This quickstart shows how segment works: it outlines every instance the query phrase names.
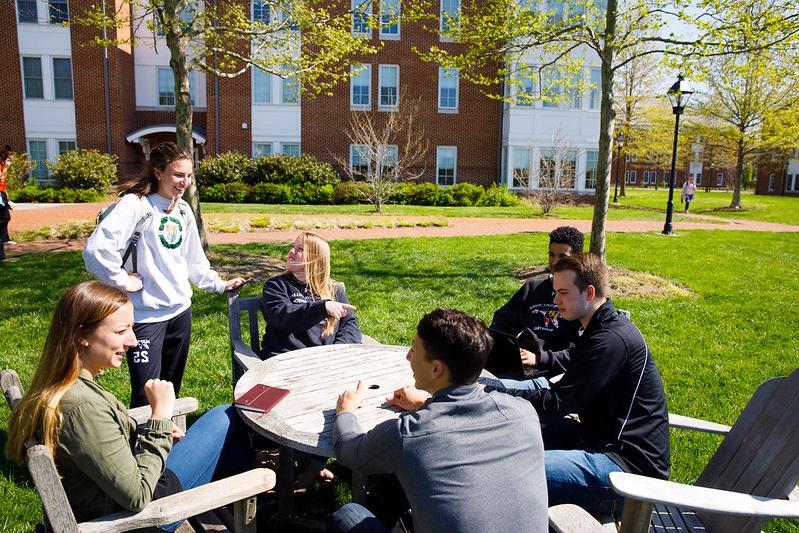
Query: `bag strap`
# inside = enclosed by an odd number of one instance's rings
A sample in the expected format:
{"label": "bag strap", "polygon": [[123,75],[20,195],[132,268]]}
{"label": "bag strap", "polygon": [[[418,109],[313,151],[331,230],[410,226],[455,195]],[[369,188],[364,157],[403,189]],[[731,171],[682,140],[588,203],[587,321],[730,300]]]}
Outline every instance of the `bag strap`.
{"label": "bag strap", "polygon": [[129,243],[122,257],[122,265],[124,265],[130,257],[132,261],[132,273],[138,273],[137,248],[138,241],[141,237],[144,226],[153,216],[153,211],[154,207],[147,197],[148,202],[150,205],[150,209],[144,213],[135,227]]}

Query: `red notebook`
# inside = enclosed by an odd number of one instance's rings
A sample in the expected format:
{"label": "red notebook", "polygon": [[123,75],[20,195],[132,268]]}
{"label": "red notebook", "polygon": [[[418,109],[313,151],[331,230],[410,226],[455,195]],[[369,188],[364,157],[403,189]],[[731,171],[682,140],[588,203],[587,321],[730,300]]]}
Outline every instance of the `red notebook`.
{"label": "red notebook", "polygon": [[289,390],[262,384],[257,384],[248,391],[238,398],[235,402],[236,407],[257,412],[267,413],[289,393]]}

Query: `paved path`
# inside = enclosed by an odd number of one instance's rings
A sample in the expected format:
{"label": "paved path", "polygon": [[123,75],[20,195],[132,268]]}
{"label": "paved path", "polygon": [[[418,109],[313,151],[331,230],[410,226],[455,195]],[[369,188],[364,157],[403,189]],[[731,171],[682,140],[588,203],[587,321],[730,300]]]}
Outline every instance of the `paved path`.
{"label": "paved path", "polygon": [[[494,235],[531,232],[548,232],[558,226],[571,225],[585,232],[591,230],[591,220],[586,220],[452,217],[447,219],[450,225],[443,227],[380,228],[348,229],[326,229],[316,230],[325,238],[331,240],[412,237],[440,237]],[[100,209],[109,203],[45,205],[22,205],[13,212],[10,227],[12,232],[36,229],[72,220],[92,221]],[[712,230],[735,230],[781,232],[799,232],[799,225],[789,225],[747,220],[734,220],[702,215],[689,215],[695,221],[674,223],[674,231],[699,229]],[[235,233],[214,233],[209,235],[210,244],[216,244],[288,241],[296,237],[297,229]],[[83,249],[83,240],[42,242],[23,243],[7,249],[12,255],[34,251]],[[612,220],[607,222],[607,232],[637,232],[662,231],[663,221],[625,220]],[[318,221],[326,215],[295,215],[291,217],[296,220],[311,219]],[[250,215],[238,213],[227,215],[233,218],[243,218],[249,216],[264,216],[264,213]],[[424,217],[402,216],[403,219],[441,219],[441,216]],[[328,215],[332,219],[343,219],[346,215]]]}

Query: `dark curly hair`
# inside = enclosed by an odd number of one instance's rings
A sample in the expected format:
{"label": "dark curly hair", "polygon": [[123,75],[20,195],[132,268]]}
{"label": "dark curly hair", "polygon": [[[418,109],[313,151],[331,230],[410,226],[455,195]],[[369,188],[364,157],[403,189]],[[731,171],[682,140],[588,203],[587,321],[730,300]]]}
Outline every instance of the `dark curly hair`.
{"label": "dark curly hair", "polygon": [[569,245],[573,254],[578,254],[583,252],[584,242],[584,234],[577,229],[571,226],[561,226],[552,231],[549,235],[550,243],[566,244]]}

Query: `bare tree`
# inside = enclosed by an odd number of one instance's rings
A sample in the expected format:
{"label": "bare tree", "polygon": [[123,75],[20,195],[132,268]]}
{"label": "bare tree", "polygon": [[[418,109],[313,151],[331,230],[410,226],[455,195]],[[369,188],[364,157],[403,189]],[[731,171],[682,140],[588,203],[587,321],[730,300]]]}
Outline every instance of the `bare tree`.
{"label": "bare tree", "polygon": [[353,148],[352,161],[339,154],[334,158],[351,180],[365,182],[367,186],[361,190],[365,199],[372,203],[377,212],[381,212],[383,204],[388,200],[397,183],[418,179],[425,171],[424,161],[429,145],[424,129],[418,122],[421,101],[407,99],[403,90],[399,99],[400,105],[395,112],[383,113],[374,113],[367,111],[352,111],[347,137]]}
{"label": "bare tree", "polygon": [[562,202],[567,190],[574,190],[576,177],[576,154],[560,128],[553,133],[551,147],[542,151],[538,171],[538,187],[533,190],[531,180],[528,180],[527,192],[536,199],[544,215],[548,214],[555,206]]}

